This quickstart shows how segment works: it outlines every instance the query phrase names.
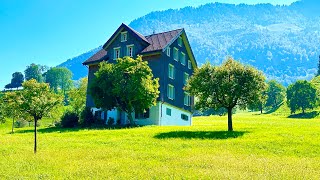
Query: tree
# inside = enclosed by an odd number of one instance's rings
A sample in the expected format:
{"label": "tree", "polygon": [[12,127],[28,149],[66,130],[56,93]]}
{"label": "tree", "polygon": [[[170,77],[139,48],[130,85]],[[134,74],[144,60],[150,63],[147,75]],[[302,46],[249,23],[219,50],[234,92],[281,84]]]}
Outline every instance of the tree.
{"label": "tree", "polygon": [[33,63],[31,65],[27,66],[26,70],[24,71],[25,73],[25,77],[26,81],[33,79],[34,79],[38,82],[43,82],[43,78],[42,74],[46,71],[47,67],[45,66],[37,65]]}
{"label": "tree", "polygon": [[301,109],[303,114],[304,114],[306,109],[312,109],[316,107],[319,99],[317,95],[317,91],[315,87],[309,82],[305,80],[300,80],[295,83],[290,85],[287,89],[287,104],[291,111],[291,113],[295,113],[296,111]]}
{"label": "tree", "polygon": [[190,79],[185,89],[193,95],[198,97],[199,99],[198,103],[196,104],[196,108],[212,108],[217,109],[223,107],[228,110],[228,131],[233,131],[232,120],[232,110],[235,106],[239,106],[240,108],[244,108],[251,104],[258,99],[262,92],[265,88],[265,78],[263,74],[259,71],[247,65],[243,65],[236,61],[229,57],[221,66],[213,66],[209,63],[207,63],[200,68],[196,70],[194,74]]}
{"label": "tree", "polygon": [[13,87],[11,83],[10,83],[6,85],[5,84],[5,89],[12,89]]}
{"label": "tree", "polygon": [[4,104],[1,108],[2,108],[3,112],[3,114],[5,117],[9,117],[12,118],[12,130],[11,132],[13,135],[14,131],[14,124],[16,119],[20,117],[23,117],[24,113],[20,111],[19,110],[19,105],[17,99],[17,93],[15,92],[7,92],[2,99]]}
{"label": "tree", "polygon": [[63,98],[55,93],[51,92],[49,85],[45,83],[39,83],[34,79],[33,79],[23,83],[23,90],[21,91],[17,91],[17,99],[19,106],[18,108],[21,113],[25,113],[30,116],[33,117],[34,121],[34,153],[36,153],[37,149],[37,122],[42,119],[42,117],[49,115],[52,110],[60,105],[61,105]]}
{"label": "tree", "polygon": [[320,56],[319,54],[318,67],[318,68],[316,76],[319,76],[320,74]]}
{"label": "tree", "polygon": [[20,72],[16,72],[12,74],[11,84],[12,88],[16,88],[21,87],[24,80],[24,77],[22,73]]}
{"label": "tree", "polygon": [[88,82],[88,78],[83,78],[80,80],[79,87],[77,88],[71,89],[69,93],[68,92],[69,103],[73,109],[75,113],[77,113],[80,117],[81,112],[84,110],[86,101],[87,87]]}
{"label": "tree", "polygon": [[265,107],[267,100],[268,96],[266,90],[260,90],[262,91],[260,95],[256,97],[256,99],[252,102],[254,103],[250,103],[248,106],[248,109],[253,110],[259,110],[262,115],[263,111],[264,106]]}
{"label": "tree", "polygon": [[148,61],[143,61],[141,56],[138,56],[135,60],[129,57],[119,58],[115,64],[108,63],[104,62],[100,63],[100,68],[95,74],[95,78],[90,88],[90,93],[94,100],[95,105],[99,108],[102,108],[108,110],[112,110],[113,108],[117,108],[124,112],[126,112],[131,125],[134,125],[134,121],[132,115],[133,112],[139,113],[144,111],[156,103],[156,99],[159,94],[159,87],[158,78],[153,79],[152,71],[148,65]]}
{"label": "tree", "polygon": [[267,87],[268,87],[266,92],[268,97],[266,102],[266,106],[270,106],[274,108],[275,108],[280,105],[283,101],[285,97],[285,94],[286,90],[284,86],[279,83],[275,80],[272,80],[267,82]]}
{"label": "tree", "polygon": [[66,92],[71,89],[73,85],[72,80],[72,72],[68,69],[64,67],[54,67],[50,69],[45,73],[45,78],[47,83],[49,83],[51,88],[57,93],[60,88],[65,96]]}

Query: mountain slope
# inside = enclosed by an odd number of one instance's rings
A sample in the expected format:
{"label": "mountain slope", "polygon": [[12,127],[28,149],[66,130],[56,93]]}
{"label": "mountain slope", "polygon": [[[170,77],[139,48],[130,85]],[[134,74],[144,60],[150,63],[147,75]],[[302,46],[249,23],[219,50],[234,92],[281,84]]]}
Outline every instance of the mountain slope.
{"label": "mountain slope", "polygon": [[[130,22],[130,26],[139,32],[145,35],[180,28],[185,28],[196,58],[200,65],[208,60],[214,64],[219,64],[229,55],[244,63],[250,64],[265,72],[269,79],[276,79],[286,85],[298,79],[310,79],[315,74],[320,52],[320,15],[315,11],[306,11],[305,3],[298,2],[288,6],[274,6],[270,4],[248,5],[241,4],[237,5],[216,3],[212,4],[207,4],[196,8],[188,7],[177,10],[170,10],[154,12]],[[86,53],[74,59],[74,62],[79,59],[83,59],[89,55]],[[78,77],[87,75],[79,72],[73,72]],[[72,70],[77,68],[70,66]]]}

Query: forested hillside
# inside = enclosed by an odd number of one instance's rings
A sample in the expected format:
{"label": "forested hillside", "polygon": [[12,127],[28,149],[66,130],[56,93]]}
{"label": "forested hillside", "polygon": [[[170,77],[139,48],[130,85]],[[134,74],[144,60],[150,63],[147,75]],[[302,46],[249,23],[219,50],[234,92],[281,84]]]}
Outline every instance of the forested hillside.
{"label": "forested hillside", "polygon": [[[239,5],[223,4],[219,3],[207,4],[196,8],[192,7],[188,7],[176,10],[169,10],[150,13],[133,21],[129,25],[136,30],[144,35],[185,27],[190,42],[199,65],[209,61],[215,64],[220,64],[226,57],[230,55],[244,63],[250,64],[265,72],[269,79],[275,79],[286,85],[298,79],[309,79],[316,73],[316,69],[320,52],[320,13],[316,11],[315,4],[308,5],[307,3],[298,2],[288,6],[274,6],[270,4],[248,5],[241,4]],[[96,49],[72,59],[61,65],[71,69],[75,75],[75,79],[86,75],[87,71],[82,67],[81,63],[96,51]]]}

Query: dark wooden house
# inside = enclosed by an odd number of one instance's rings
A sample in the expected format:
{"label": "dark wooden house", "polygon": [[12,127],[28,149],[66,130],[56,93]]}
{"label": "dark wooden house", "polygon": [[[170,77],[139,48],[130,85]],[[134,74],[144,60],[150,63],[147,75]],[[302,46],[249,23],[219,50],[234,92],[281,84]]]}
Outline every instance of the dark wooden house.
{"label": "dark wooden house", "polygon": [[[98,70],[100,62],[105,61],[111,63],[115,63],[117,58],[128,56],[135,57],[141,54],[143,59],[147,61],[155,77],[159,78],[160,92],[156,106],[151,107],[145,114],[135,114],[135,120],[137,124],[146,125],[150,124],[159,125],[191,125],[192,119],[192,110],[194,103],[194,98],[187,93],[183,89],[189,77],[193,74],[194,70],[197,66],[191,47],[184,29],[180,29],[144,36],[124,24],[120,26],[98,52],[83,63],[89,68],[88,79],[89,85],[93,78],[95,78],[94,73]],[[100,116],[105,119],[111,117],[124,123],[127,122],[126,114],[116,109],[106,112],[96,108],[92,99],[88,93],[86,105],[91,108]]]}

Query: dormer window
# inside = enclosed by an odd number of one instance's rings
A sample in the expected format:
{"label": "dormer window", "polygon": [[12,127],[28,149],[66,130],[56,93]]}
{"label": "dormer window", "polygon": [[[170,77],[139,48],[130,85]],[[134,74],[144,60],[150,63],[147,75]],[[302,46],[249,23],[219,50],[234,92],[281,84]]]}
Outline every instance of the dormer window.
{"label": "dormer window", "polygon": [[127,56],[133,57],[134,51],[134,45],[128,45],[127,48]]}
{"label": "dormer window", "polygon": [[181,48],[182,46],[182,38],[183,37],[179,36],[178,40],[178,44]]}
{"label": "dormer window", "polygon": [[115,60],[119,58],[120,58],[120,47],[116,47],[118,48],[114,48],[114,60]]}
{"label": "dormer window", "polygon": [[121,42],[123,42],[127,41],[127,32],[125,31],[126,32],[121,32]]}

